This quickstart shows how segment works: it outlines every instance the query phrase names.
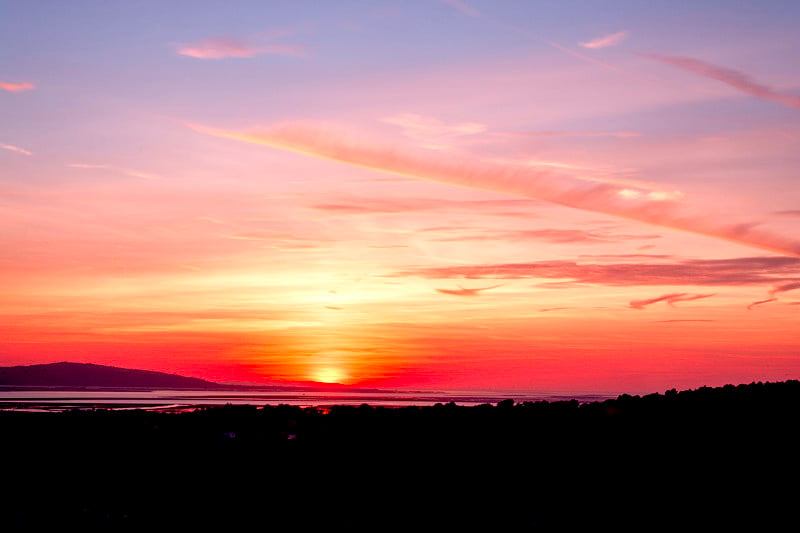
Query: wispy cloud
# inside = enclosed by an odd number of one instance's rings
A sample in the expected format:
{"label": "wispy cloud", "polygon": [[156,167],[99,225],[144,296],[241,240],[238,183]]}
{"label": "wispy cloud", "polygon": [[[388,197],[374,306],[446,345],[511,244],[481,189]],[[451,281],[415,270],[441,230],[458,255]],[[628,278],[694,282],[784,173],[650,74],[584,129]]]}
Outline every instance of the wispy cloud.
{"label": "wispy cloud", "polygon": [[793,290],[800,289],[800,282],[791,282],[784,284],[780,285],[774,288],[769,292],[770,296],[774,296],[778,293],[785,292]]}
{"label": "wispy cloud", "polygon": [[[535,202],[531,200],[520,200],[516,199],[504,200],[452,200],[436,198],[420,198],[416,197],[394,198],[344,197],[327,202],[314,204],[310,207],[317,210],[347,215],[378,214],[387,214],[431,210],[456,210],[469,211],[480,210],[482,214],[490,215],[499,213],[492,211],[498,208],[521,207],[531,208]],[[528,214],[529,217],[534,215]]]}
{"label": "wispy cloud", "polygon": [[441,0],[454,7],[464,14],[476,18],[481,18],[495,25],[514,32],[521,34],[545,44],[555,49],[577,58],[583,61],[623,75],[636,80],[651,83],[653,81],[648,79],[592,57],[554,41],[545,38],[532,32],[525,27],[505,22],[486,16],[476,9],[468,5],[462,0]]}
{"label": "wispy cloud", "polygon": [[492,289],[502,286],[502,284],[478,288],[464,288],[459,285],[459,289],[443,289],[437,288],[436,291],[445,294],[459,296],[478,296],[482,291],[486,291]]}
{"label": "wispy cloud", "polygon": [[777,301],[780,299],[776,296],[780,293],[786,292],[798,289],[800,289],[800,281],[792,281],[790,282],[781,284],[776,286],[768,292],[769,298],[751,303],[747,308],[749,310],[756,306]]}
{"label": "wispy cloud", "polygon": [[631,301],[629,304],[630,307],[636,309],[641,310],[650,305],[660,302],[665,302],[672,306],[678,302],[690,301],[707,298],[714,296],[716,294],[700,294],[678,293],[672,293],[649,299]]}
{"label": "wispy cloud", "polygon": [[779,104],[800,109],[800,97],[781,93],[770,87],[757,83],[746,74],[730,69],[711,64],[697,59],[685,57],[654,54],[647,54],[645,56],[702,76],[720,81],[744,93]]}
{"label": "wispy cloud", "polygon": [[0,89],[2,89],[11,92],[20,92],[34,89],[35,85],[28,82],[18,83],[0,82]]}
{"label": "wispy cloud", "polygon": [[72,168],[85,169],[89,170],[96,169],[107,169],[119,172],[127,176],[142,179],[151,180],[160,179],[160,176],[156,174],[128,168],[117,167],[110,165],[102,164],[74,163],[70,163],[65,166]]}
{"label": "wispy cloud", "polygon": [[621,31],[612,34],[603,36],[586,42],[578,43],[583,47],[592,49],[603,48],[618,44],[627,38],[629,32],[625,31]]}
{"label": "wispy cloud", "polygon": [[704,323],[711,322],[715,322],[715,320],[707,319],[673,319],[669,320],[660,320],[655,322],[660,323],[673,323],[694,322],[699,322]]}
{"label": "wispy cloud", "polygon": [[74,163],[70,163],[65,166],[72,168],[91,169],[101,169],[110,168],[109,165],[101,164]]}
{"label": "wispy cloud", "polygon": [[403,113],[386,117],[380,120],[387,124],[398,126],[402,128],[404,134],[415,141],[421,146],[432,149],[447,149],[454,138],[465,136],[475,135],[486,131],[486,125],[474,122],[465,122],[448,124],[436,118],[410,113]]}
{"label": "wispy cloud", "polygon": [[758,229],[756,224],[743,222],[720,222],[728,217],[693,214],[680,210],[678,204],[644,194],[634,195],[629,194],[630,189],[604,183],[595,183],[567,174],[556,174],[552,171],[449,154],[445,155],[427,151],[423,152],[401,151],[395,148],[350,139],[340,131],[294,122],[267,130],[249,131],[227,131],[191,124],[187,124],[198,132],[241,141],[259,144],[385,172],[431,181],[517,195],[593,212],[601,213],[708,236],[800,258],[800,240]]}
{"label": "wispy cloud", "polygon": [[507,132],[492,132],[492,135],[509,137],[513,136],[528,137],[606,137],[627,138],[640,137],[641,133],[633,131],[569,131],[547,130],[541,131]]}
{"label": "wispy cloud", "polygon": [[777,301],[777,298],[770,298],[766,299],[754,302],[747,306],[747,310],[751,310],[755,307],[761,305]]}
{"label": "wispy cloud", "polygon": [[615,286],[731,286],[773,284],[786,282],[793,283],[800,277],[800,259],[785,257],[747,257],[734,259],[708,260],[692,260],[663,263],[602,263],[562,261],[538,261],[534,262],[411,268],[397,273],[394,276],[409,276],[433,279],[560,279],[559,285],[573,287],[576,283]]}
{"label": "wispy cloud", "polygon": [[160,176],[156,174],[132,169],[120,169],[125,175],[138,178],[147,180],[151,180],[160,179]]}
{"label": "wispy cloud", "polygon": [[495,231],[483,231],[477,234],[464,234],[452,237],[437,238],[436,241],[446,242],[482,240],[510,240],[514,241],[529,240],[536,240],[558,244],[568,244],[573,243],[594,244],[643,239],[653,239],[660,238],[660,235],[630,235],[605,233],[594,231],[571,229],[544,229],[540,230],[517,230]]}
{"label": "wispy cloud", "polygon": [[34,155],[29,151],[19,147],[7,144],[4,144],[0,143],[0,148],[18,153],[24,155],[29,156]]}
{"label": "wispy cloud", "polygon": [[668,259],[672,256],[664,254],[583,254],[578,256],[583,259],[588,258],[588,259],[613,260],[641,260],[664,259]]}
{"label": "wispy cloud", "polygon": [[241,39],[227,36],[221,36],[207,39],[194,43],[179,45],[177,49],[178,54],[195,58],[202,59],[248,58],[263,54],[268,54],[288,56],[306,56],[305,50],[298,45],[286,44],[272,44],[256,45]]}

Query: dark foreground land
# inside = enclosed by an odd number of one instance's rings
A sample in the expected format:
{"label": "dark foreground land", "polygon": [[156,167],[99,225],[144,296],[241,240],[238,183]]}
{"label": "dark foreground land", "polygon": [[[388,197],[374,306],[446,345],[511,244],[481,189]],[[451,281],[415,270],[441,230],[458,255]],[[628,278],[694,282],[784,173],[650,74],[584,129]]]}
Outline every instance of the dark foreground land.
{"label": "dark foreground land", "polygon": [[644,531],[743,528],[764,531],[796,527],[799,461],[800,381],[788,381],[638,396],[579,405],[577,401],[487,405],[475,407],[448,405],[419,408],[334,407],[329,413],[287,406],[208,408],[186,413],[161,413],[141,411],[78,411],[59,413],[0,412],[0,452],[2,488],[0,529],[6,531],[77,528],[81,530],[276,531],[296,530],[423,531],[554,531],[620,529]]}

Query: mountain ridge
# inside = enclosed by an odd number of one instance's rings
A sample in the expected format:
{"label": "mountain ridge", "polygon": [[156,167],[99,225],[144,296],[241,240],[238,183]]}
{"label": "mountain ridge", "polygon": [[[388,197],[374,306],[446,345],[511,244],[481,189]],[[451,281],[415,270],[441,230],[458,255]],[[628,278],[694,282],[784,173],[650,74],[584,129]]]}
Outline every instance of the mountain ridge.
{"label": "mountain ridge", "polygon": [[202,379],[155,371],[124,368],[90,363],[62,362],[0,367],[0,386],[19,388],[41,387],[52,388],[158,388],[181,389],[216,389],[229,388],[224,385]]}
{"label": "mountain ridge", "polygon": [[268,384],[227,384],[174,374],[149,370],[133,369],[89,363],[64,362],[0,367],[0,390],[18,390],[51,389],[55,390],[150,389],[217,390],[260,391],[286,391],[290,392],[315,391],[333,391],[344,390],[352,392],[374,392],[378,389],[353,388],[340,384],[316,383],[315,382],[280,385]]}

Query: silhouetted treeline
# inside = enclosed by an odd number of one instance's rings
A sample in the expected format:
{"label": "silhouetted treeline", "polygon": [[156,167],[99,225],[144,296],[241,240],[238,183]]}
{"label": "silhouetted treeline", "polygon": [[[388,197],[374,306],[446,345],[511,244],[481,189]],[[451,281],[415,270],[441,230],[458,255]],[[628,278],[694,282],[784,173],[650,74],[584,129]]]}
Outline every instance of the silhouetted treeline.
{"label": "silhouetted treeline", "polygon": [[514,403],[510,400],[473,407],[444,404],[428,407],[335,406],[328,411],[287,406],[225,406],[178,413],[97,410],[56,413],[0,412],[0,457],[3,462],[0,522],[7,531],[74,525],[86,529],[140,530],[164,527],[198,529],[244,527],[259,531],[319,528],[380,531],[472,530],[499,531],[613,527],[647,531],[670,527],[750,527],[765,530],[794,517],[797,495],[800,406],[800,381],[786,381],[634,396],[584,404],[574,401]]}

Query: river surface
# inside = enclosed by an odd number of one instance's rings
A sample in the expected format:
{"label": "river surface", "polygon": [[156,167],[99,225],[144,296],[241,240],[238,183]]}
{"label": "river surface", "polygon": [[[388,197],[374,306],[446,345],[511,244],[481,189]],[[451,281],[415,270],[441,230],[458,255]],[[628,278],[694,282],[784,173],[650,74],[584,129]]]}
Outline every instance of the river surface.
{"label": "river surface", "polygon": [[542,392],[498,391],[398,391],[394,390],[362,392],[354,391],[252,391],[230,390],[81,390],[77,391],[49,390],[0,391],[0,410],[51,411],[78,408],[182,410],[205,406],[226,405],[283,405],[327,407],[334,405],[362,405],[395,407],[410,406],[426,406],[442,403],[454,402],[458,405],[471,406],[511,399],[516,403],[545,400],[554,401],[575,399],[582,403],[617,397],[616,393],[588,393],[557,391]]}

